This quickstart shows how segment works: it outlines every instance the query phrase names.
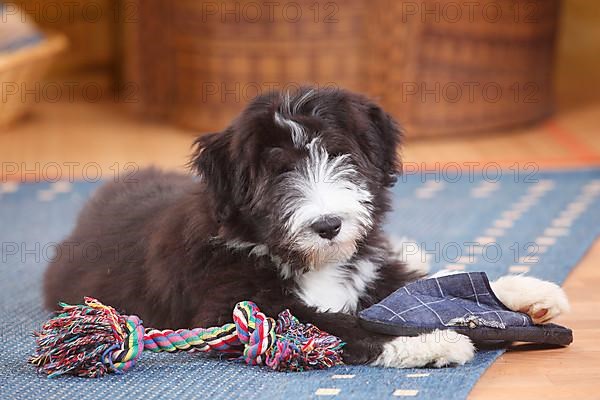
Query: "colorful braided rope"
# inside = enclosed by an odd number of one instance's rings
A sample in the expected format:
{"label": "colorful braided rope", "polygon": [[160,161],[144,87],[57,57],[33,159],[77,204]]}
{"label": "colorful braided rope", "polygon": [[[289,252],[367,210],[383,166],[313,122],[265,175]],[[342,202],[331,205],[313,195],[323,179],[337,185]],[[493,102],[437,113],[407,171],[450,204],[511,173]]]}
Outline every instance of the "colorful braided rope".
{"label": "colorful braided rope", "polygon": [[144,329],[142,322],[137,316],[122,316],[112,307],[104,305],[95,299],[86,297],[83,305],[60,304],[62,311],[43,325],[41,331],[35,333],[37,349],[29,361],[50,377],[67,374],[85,377],[99,377],[111,372],[122,373],[135,365],[143,351],[160,352],[179,352],[184,351],[215,352],[245,361],[248,365],[265,365],[275,370],[296,371],[328,368],[342,363],[341,354],[344,343],[338,338],[320,330],[312,324],[302,324],[287,309],[279,314],[277,321],[263,314],[254,302],[246,301],[236,304],[233,313],[233,322],[220,327],[171,330]]}

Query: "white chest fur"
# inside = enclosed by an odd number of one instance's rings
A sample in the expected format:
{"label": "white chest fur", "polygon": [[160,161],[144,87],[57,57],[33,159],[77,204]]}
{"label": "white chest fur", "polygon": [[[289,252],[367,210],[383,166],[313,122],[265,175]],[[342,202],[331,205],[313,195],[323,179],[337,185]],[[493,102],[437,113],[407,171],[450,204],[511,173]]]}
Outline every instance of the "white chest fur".
{"label": "white chest fur", "polygon": [[353,313],[357,310],[360,298],[364,296],[370,284],[374,282],[378,276],[379,265],[369,260],[359,260],[350,264],[331,264],[308,272],[296,278],[296,282],[298,286],[297,294],[305,304],[315,307],[322,312],[338,312]]}

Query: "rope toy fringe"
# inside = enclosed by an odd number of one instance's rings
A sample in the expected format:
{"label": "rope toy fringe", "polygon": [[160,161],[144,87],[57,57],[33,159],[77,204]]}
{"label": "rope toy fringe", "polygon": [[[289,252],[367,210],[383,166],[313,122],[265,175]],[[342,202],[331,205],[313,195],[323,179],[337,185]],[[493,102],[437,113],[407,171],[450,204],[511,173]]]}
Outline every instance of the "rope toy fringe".
{"label": "rope toy fringe", "polygon": [[171,330],[144,329],[141,321],[136,315],[127,316],[119,314],[115,309],[87,296],[84,305],[59,304],[62,309],[56,316],[45,323],[40,332],[34,332],[37,347],[34,355],[28,361],[50,377],[68,374],[83,377],[100,377],[108,373],[123,373],[134,366],[144,351],[173,353],[182,351],[215,352],[245,361],[248,365],[266,365],[275,371],[298,371],[328,368],[342,363],[341,355],[344,344],[340,339],[320,330],[314,325],[301,323],[287,310],[280,313],[276,321],[261,312],[255,303],[248,301],[237,303],[233,312],[233,322],[220,327]]}

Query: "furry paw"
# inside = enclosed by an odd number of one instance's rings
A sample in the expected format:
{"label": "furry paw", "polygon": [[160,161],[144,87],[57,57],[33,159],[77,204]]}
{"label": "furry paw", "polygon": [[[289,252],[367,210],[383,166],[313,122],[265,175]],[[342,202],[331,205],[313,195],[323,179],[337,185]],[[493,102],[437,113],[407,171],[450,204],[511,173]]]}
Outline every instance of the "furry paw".
{"label": "furry paw", "polygon": [[448,330],[441,331],[437,330],[433,332],[414,337],[398,337],[387,343],[383,346],[383,350],[381,354],[373,364],[379,366],[401,368],[410,368],[430,366],[438,367],[442,367],[450,365],[462,365],[474,358],[475,348],[469,338]]}
{"label": "furry paw", "polygon": [[568,312],[570,308],[567,297],[563,289],[554,283],[527,276],[515,275],[502,277],[491,284],[493,290],[496,295],[506,306],[512,310],[527,313],[536,324],[541,324],[546,323],[563,313]]}
{"label": "furry paw", "polygon": [[[458,365],[462,365],[469,361],[474,357],[475,351],[475,347],[471,341],[467,336],[451,332],[449,335],[453,335],[456,337],[456,341],[451,341],[447,346],[443,346],[440,353],[433,362],[433,366],[438,368],[454,364]],[[439,334],[443,336],[448,334],[449,331],[439,331],[432,333],[434,335]]]}

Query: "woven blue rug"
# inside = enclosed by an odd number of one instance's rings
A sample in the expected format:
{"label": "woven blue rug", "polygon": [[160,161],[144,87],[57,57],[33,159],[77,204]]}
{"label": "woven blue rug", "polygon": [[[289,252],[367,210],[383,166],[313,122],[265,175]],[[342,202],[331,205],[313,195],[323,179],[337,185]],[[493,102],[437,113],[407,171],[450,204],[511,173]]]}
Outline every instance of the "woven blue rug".
{"label": "woven blue rug", "polygon": [[[57,182],[33,184],[0,183],[0,301],[0,333],[2,340],[0,351],[0,399],[57,398],[129,398],[294,399],[333,397],[348,399],[381,399],[403,397],[426,399],[464,399],[480,376],[502,352],[497,350],[479,351],[474,361],[464,366],[439,369],[398,370],[368,367],[339,367],[330,370],[301,373],[282,373],[204,357],[196,354],[146,355],[132,371],[99,379],[67,377],[52,380],[38,374],[26,361],[34,346],[31,334],[50,315],[41,308],[41,280],[46,261],[53,256],[54,244],[72,229],[77,212],[98,184]],[[427,253],[434,271],[443,269],[487,272],[491,279],[509,272],[524,273],[561,283],[600,233],[600,170],[545,172],[525,178],[507,174],[496,181],[477,176],[450,180],[412,175],[402,179],[395,187],[394,214],[390,216],[387,230],[393,235],[410,237]],[[413,252],[413,245],[409,243],[405,252]]]}

